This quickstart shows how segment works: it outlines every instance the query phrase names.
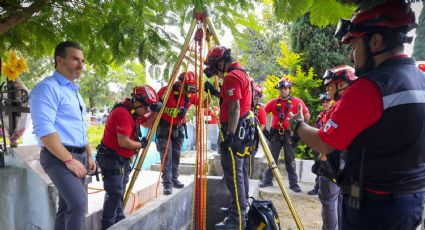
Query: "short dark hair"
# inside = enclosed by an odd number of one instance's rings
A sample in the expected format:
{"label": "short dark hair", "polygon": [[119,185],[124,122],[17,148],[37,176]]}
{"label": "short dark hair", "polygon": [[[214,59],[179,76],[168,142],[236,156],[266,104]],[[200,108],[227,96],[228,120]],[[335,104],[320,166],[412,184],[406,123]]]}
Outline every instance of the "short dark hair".
{"label": "short dark hair", "polygon": [[404,43],[411,43],[412,39],[412,37],[407,36],[408,31],[407,27],[397,28],[399,29],[386,30],[378,33],[381,34],[383,43],[386,48],[390,51],[403,50],[404,46]]}
{"label": "short dark hair", "polygon": [[58,44],[55,49],[54,55],[55,69],[57,66],[56,57],[59,56],[63,58],[65,58],[67,54],[66,53],[66,49],[70,47],[73,48],[77,49],[82,51],[82,48],[80,44],[75,42],[69,41],[65,41]]}

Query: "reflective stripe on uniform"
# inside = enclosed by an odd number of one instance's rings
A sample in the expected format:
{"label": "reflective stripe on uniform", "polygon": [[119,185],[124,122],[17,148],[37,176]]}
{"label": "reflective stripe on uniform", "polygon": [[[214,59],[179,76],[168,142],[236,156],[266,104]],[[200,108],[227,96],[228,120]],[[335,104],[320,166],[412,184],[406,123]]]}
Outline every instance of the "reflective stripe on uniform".
{"label": "reflective stripe on uniform", "polygon": [[177,117],[178,113],[179,115],[179,110],[176,108],[165,107],[164,109],[164,113],[165,113],[170,116],[174,118]]}

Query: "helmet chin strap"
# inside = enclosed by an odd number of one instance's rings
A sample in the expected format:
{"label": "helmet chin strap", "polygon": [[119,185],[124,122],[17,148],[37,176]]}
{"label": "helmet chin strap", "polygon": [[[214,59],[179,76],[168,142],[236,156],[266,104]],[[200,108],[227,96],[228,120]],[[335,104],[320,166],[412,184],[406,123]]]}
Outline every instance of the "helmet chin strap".
{"label": "helmet chin strap", "polygon": [[336,88],[336,90],[334,94],[334,100],[337,101],[341,96],[340,97],[340,92],[346,89],[346,88],[352,83],[348,82],[348,85],[340,89],[339,90],[338,83],[335,84]]}

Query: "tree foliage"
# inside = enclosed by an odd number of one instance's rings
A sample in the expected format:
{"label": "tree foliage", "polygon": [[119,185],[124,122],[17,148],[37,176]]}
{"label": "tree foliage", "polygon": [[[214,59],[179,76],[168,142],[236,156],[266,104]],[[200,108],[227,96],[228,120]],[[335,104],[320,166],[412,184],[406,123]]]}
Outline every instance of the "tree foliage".
{"label": "tree foliage", "polygon": [[268,75],[280,75],[285,70],[276,62],[276,58],[281,54],[279,43],[283,38],[287,37],[288,31],[288,26],[282,23],[277,22],[271,11],[271,6],[264,6],[260,19],[259,15],[256,19],[259,25],[258,30],[248,28],[243,31],[247,36],[234,43],[233,46],[232,52],[247,70],[251,74],[249,75],[259,83],[263,82]]}
{"label": "tree foliage", "polygon": [[413,49],[413,55],[412,55],[416,60],[420,61],[424,61],[425,59],[425,7],[423,7],[420,14],[418,21],[418,26],[416,29],[416,37]]}
{"label": "tree foliage", "polygon": [[318,88],[321,84],[321,79],[314,79],[314,68],[310,67],[308,71],[304,71],[300,65],[303,59],[304,54],[300,53],[296,53],[289,50],[284,40],[280,44],[281,50],[281,54],[277,60],[282,67],[288,71],[281,76],[275,76],[273,75],[267,76],[265,83],[263,85],[265,89],[264,97],[266,101],[268,101],[278,96],[279,92],[274,87],[282,77],[288,77],[293,84],[291,90],[291,94],[302,99],[310,110],[317,107],[317,97],[311,94],[315,88]]}
{"label": "tree foliage", "polygon": [[[333,36],[335,30],[335,26],[328,26],[322,29],[310,24],[308,18],[308,14],[301,18],[300,18],[293,23],[290,35],[290,47],[294,53],[303,53],[303,58],[300,63],[302,69],[306,71],[311,67],[313,67],[315,71],[315,78],[321,78],[326,69],[329,69],[342,64],[350,64],[350,60],[347,58],[350,51],[350,47],[346,45],[342,45],[337,38]],[[314,92],[316,95],[322,92]]]}
{"label": "tree foliage", "polygon": [[319,27],[324,27],[330,24],[336,24],[340,18],[349,18],[356,8],[353,4],[342,3],[336,0],[306,0],[302,1],[296,0],[273,0],[274,11],[277,18],[285,22],[291,22],[295,20],[309,12],[310,13],[309,17],[311,24],[317,25]]}

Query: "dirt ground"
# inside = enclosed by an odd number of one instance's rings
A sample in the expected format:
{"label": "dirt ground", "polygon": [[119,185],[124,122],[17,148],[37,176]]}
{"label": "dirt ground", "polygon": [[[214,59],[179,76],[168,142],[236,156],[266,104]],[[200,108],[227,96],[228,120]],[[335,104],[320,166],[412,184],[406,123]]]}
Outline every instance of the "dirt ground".
{"label": "dirt ground", "polygon": [[[319,200],[317,195],[313,196],[307,194],[313,187],[313,183],[299,183],[302,190],[302,193],[295,193],[291,190],[287,184],[286,173],[281,171],[281,173],[284,179],[285,188],[298,215],[305,230],[320,230],[322,226],[321,211],[321,204]],[[274,187],[260,188],[259,195],[262,199],[272,200],[278,212],[281,222],[281,227],[286,230],[293,229],[293,230],[298,229],[293,217],[283,196],[281,191],[278,186],[276,182],[274,182]]]}

